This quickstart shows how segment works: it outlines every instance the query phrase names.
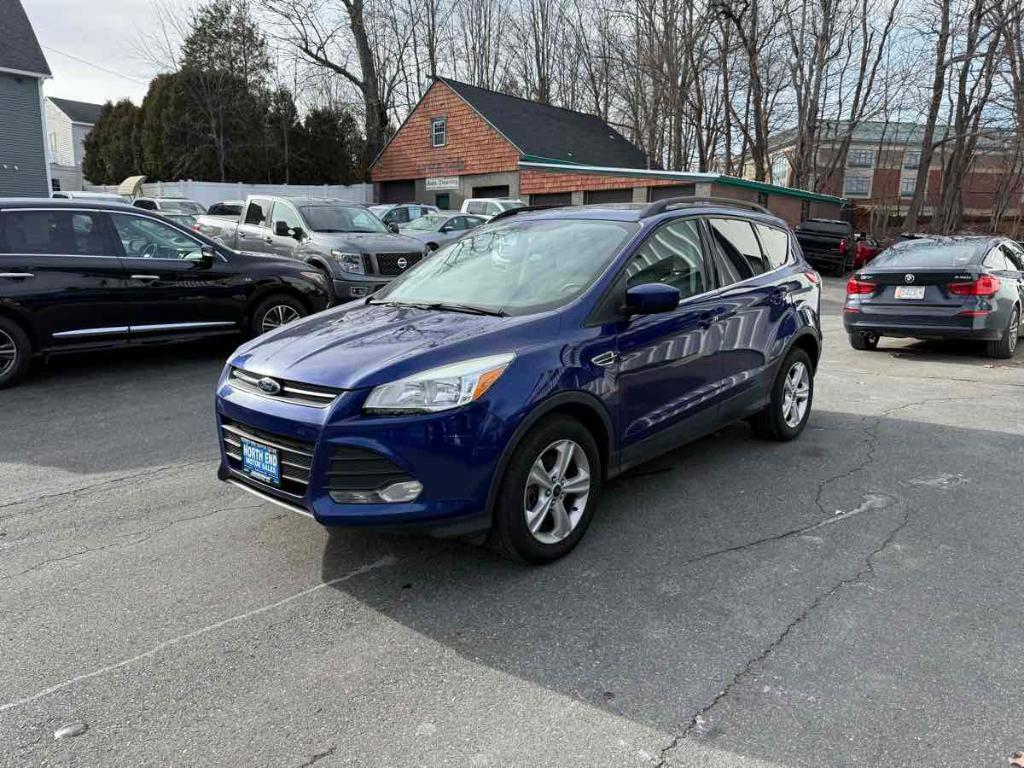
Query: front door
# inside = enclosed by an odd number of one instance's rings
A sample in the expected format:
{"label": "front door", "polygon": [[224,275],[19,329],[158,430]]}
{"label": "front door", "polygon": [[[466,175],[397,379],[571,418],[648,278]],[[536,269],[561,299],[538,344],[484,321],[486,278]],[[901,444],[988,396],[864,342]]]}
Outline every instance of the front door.
{"label": "front door", "polygon": [[125,302],[127,283],[125,271],[118,257],[119,249],[104,215],[98,212],[60,208],[42,209],[10,209],[0,213],[0,302],[9,302],[29,315],[40,345],[46,348],[109,342],[127,338],[129,325]]}
{"label": "front door", "polygon": [[242,319],[244,304],[243,279],[221,255],[215,254],[212,263],[202,263],[202,243],[175,227],[150,217],[126,213],[109,213],[123,250],[122,260],[128,277],[128,302],[132,338],[144,339],[155,335],[235,331]]}
{"label": "front door", "polygon": [[623,465],[631,465],[713,430],[718,422],[718,404],[722,373],[715,319],[720,307],[710,262],[706,257],[695,218],[672,221],[656,230],[641,246],[625,267],[623,288],[656,282],[672,285],[680,291],[681,301],[678,309],[666,313],[635,317],[623,324],[618,336],[619,427]]}
{"label": "front door", "polygon": [[[289,257],[293,255],[298,244],[298,239],[295,235],[296,230],[306,231],[306,226],[296,210],[291,204],[284,202],[274,202],[271,221],[269,250],[276,255]],[[277,233],[278,224],[280,221],[293,233],[282,235]]]}

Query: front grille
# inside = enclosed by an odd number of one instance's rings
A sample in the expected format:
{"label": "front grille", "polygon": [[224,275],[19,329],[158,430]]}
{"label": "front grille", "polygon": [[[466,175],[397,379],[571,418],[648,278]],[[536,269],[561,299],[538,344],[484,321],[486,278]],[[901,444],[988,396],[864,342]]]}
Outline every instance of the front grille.
{"label": "front grille", "polygon": [[[422,259],[423,254],[419,253],[379,253],[374,256],[376,262],[377,274],[389,276],[399,275]],[[405,266],[400,266],[399,260],[404,260]]]}
{"label": "front grille", "polygon": [[[314,407],[323,408],[331,405],[340,393],[340,390],[270,377],[263,377],[257,374],[250,373],[238,368],[232,368],[229,377],[230,384],[238,389],[270,399]],[[275,394],[270,394],[259,388],[258,383],[262,378],[272,378],[280,387],[280,391]]]}
{"label": "front grille", "polygon": [[328,473],[328,491],[361,492],[370,492],[384,488],[395,483],[410,481],[414,479],[384,456],[370,450],[347,446],[334,448]]}
{"label": "front grille", "polygon": [[261,430],[221,417],[221,436],[230,468],[254,483],[264,487],[275,488],[275,486],[255,479],[244,473],[242,469],[241,436],[278,449],[281,469],[281,483],[280,490],[292,496],[301,497],[305,495],[308,486],[315,445],[311,443],[297,440]]}

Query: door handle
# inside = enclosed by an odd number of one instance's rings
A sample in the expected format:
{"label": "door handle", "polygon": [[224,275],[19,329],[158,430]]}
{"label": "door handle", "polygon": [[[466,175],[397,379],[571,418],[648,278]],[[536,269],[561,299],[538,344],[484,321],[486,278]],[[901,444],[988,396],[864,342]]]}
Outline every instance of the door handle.
{"label": "door handle", "polygon": [[270,237],[266,237],[265,239],[264,237],[264,242],[268,244],[272,244],[273,243],[273,239]]}
{"label": "door handle", "polygon": [[735,310],[723,310],[719,311],[709,311],[702,314],[698,321],[698,326],[703,329],[708,329],[714,324],[722,320],[729,318],[735,314]]}
{"label": "door handle", "polygon": [[591,362],[596,365],[602,367],[608,367],[614,364],[618,359],[618,354],[612,351],[607,351],[592,358]]}
{"label": "door handle", "polygon": [[237,232],[237,238],[240,239],[247,239],[248,236],[243,232]]}
{"label": "door handle", "polygon": [[21,280],[26,280],[34,277],[34,273],[20,272],[8,272],[6,273],[0,273],[0,278],[4,279]]}
{"label": "door handle", "polygon": [[157,275],[137,274],[131,275],[131,279],[140,281],[151,282],[159,280],[161,278]]}

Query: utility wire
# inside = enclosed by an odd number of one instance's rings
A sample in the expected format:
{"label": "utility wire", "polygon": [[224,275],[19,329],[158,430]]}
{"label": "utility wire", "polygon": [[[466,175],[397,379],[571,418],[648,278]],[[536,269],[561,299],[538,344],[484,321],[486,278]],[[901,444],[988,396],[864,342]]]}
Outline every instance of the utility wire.
{"label": "utility wire", "polygon": [[145,80],[103,67],[74,55],[56,49],[46,45],[42,45],[43,48],[54,53],[64,56],[78,62],[94,68],[100,71],[145,85],[149,85],[149,81]]}

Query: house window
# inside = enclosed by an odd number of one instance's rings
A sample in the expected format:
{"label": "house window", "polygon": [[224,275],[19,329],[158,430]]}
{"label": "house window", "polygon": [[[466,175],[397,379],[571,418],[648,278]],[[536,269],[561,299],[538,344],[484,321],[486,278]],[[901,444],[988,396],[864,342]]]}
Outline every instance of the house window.
{"label": "house window", "polygon": [[866,197],[870,195],[871,179],[869,176],[861,175],[852,175],[845,178],[845,194],[849,196]]}
{"label": "house window", "polygon": [[901,178],[900,193],[901,197],[913,197],[916,187],[916,178]]}
{"label": "house window", "polygon": [[921,151],[909,151],[904,153],[904,168],[909,169],[915,169],[920,166],[921,158]]}
{"label": "house window", "polygon": [[55,157],[57,153],[57,135],[54,131],[49,134],[49,144],[51,153],[51,157]]}
{"label": "house window", "polygon": [[431,122],[431,143],[432,147],[444,147],[447,143],[446,117],[435,118]]}
{"label": "house window", "polygon": [[789,166],[788,158],[783,153],[772,159],[771,167],[772,183],[781,186],[788,186]]}
{"label": "house window", "polygon": [[51,178],[51,192],[61,192],[61,182],[59,178]]}
{"label": "house window", "polygon": [[871,168],[874,164],[874,151],[870,149],[850,149],[848,157],[848,167],[860,167]]}

